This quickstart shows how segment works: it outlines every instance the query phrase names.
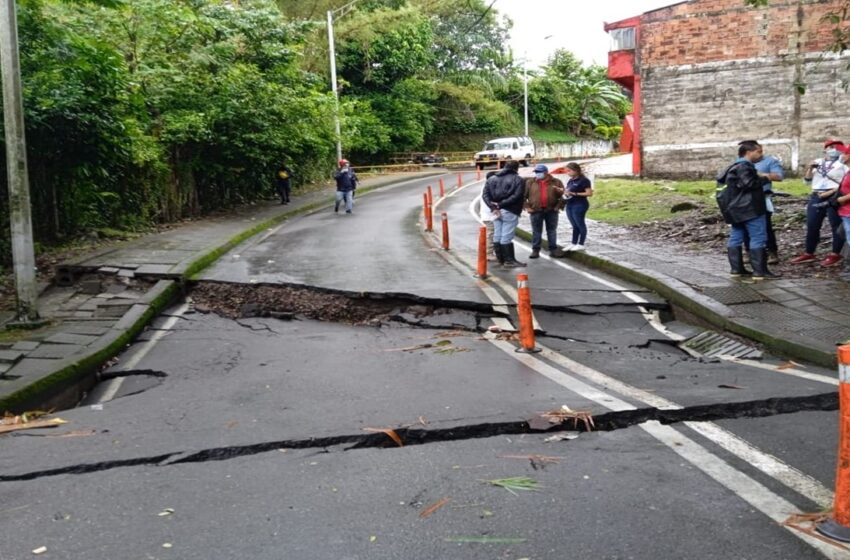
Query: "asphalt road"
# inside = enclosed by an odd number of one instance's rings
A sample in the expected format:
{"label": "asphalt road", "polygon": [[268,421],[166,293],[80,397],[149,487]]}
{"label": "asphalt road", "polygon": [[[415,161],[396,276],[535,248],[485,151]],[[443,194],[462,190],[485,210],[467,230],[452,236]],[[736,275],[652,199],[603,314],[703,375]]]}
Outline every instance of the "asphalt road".
{"label": "asphalt road", "polygon": [[[0,560],[19,560],[46,546],[45,558],[464,559],[848,558],[847,551],[782,525],[792,514],[822,511],[832,501],[837,413],[828,410],[835,374],[809,366],[785,367],[769,356],[756,365],[702,360],[680,350],[650,312],[667,308],[657,296],[565,261],[542,259],[528,264],[541,354],[516,354],[516,343],[490,333],[409,326],[392,320],[357,326],[308,320],[228,319],[178,306],[160,318],[110,369],[118,379],[103,383],[83,406],[59,414],[70,423],[59,429],[0,437]],[[234,250],[204,275],[205,279],[234,282],[298,283],[355,292],[410,294],[444,304],[455,301],[490,303],[510,316],[494,322],[504,327],[515,320],[515,271],[494,270],[486,283],[471,277],[477,228],[469,209],[481,187],[474,183],[437,205],[451,219],[452,249],[447,255],[419,232],[423,180],[359,197],[354,215],[336,215],[329,209],[295,220]],[[552,434],[529,430],[525,421],[562,406],[592,413],[597,429],[587,433],[567,424],[570,440],[546,441]],[[512,493],[492,482],[513,477],[530,477],[534,489]],[[672,322],[668,328],[683,332],[694,328]]]}

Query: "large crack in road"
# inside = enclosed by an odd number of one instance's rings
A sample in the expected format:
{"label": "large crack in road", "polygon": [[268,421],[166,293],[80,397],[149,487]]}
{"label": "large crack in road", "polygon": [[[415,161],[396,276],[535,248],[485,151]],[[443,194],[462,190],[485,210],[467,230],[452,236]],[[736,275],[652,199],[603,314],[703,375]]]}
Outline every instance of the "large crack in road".
{"label": "large crack in road", "polygon": [[[82,464],[12,475],[0,475],[0,482],[21,482],[62,475],[82,475],[129,467],[148,466],[164,467],[183,464],[223,461],[285,449],[326,449],[346,445],[343,450],[375,448],[392,449],[398,445],[384,433],[368,433],[267,441],[244,445],[212,448],[196,451],[182,451],[135,458]],[[831,392],[801,397],[785,397],[730,403],[691,406],[672,410],[649,407],[630,410],[608,412],[593,417],[596,431],[608,432],[627,428],[652,421],[668,424],[687,422],[701,422],[747,418],[757,418],[813,411],[834,411],[838,409],[838,392]],[[507,421],[503,422],[473,424],[435,429],[412,427],[394,428],[395,433],[406,446],[486,438],[507,435],[542,434],[570,429],[584,432],[588,428],[579,422],[576,426],[554,425],[547,429],[533,429],[527,421]]]}

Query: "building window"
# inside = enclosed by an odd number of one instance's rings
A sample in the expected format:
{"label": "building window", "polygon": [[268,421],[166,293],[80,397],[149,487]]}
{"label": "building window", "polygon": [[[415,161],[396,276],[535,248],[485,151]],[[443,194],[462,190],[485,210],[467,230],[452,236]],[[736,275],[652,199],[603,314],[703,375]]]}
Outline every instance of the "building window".
{"label": "building window", "polygon": [[610,51],[629,50],[635,50],[635,28],[633,27],[626,28],[614,29],[609,32],[611,42]]}

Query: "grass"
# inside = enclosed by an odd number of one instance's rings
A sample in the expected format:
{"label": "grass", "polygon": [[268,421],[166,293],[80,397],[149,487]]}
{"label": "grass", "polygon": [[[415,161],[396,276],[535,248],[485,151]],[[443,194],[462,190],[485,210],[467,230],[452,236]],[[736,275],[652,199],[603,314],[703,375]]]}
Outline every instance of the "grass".
{"label": "grass", "polygon": [[[594,186],[594,194],[591,200],[591,211],[589,215],[592,219],[616,225],[634,225],[648,221],[669,219],[675,216],[670,210],[673,205],[683,202],[691,202],[701,207],[716,208],[713,198],[715,187],[715,181],[676,181],[625,179],[599,179]],[[775,190],[797,196],[807,195],[809,188],[799,179],[792,179],[774,185]]]}
{"label": "grass", "polygon": [[563,131],[557,130],[537,128],[532,126],[529,130],[529,135],[535,142],[554,143],[573,143],[578,141],[578,138],[571,134]]}

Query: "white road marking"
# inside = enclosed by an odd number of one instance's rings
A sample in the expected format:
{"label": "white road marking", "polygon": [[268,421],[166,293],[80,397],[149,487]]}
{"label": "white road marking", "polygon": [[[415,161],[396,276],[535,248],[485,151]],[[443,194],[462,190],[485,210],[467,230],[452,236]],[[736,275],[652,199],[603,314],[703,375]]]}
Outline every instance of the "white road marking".
{"label": "white road marking", "polygon": [[[707,475],[828,558],[847,560],[850,556],[845,550],[781,524],[792,514],[798,512],[798,508],[749,476],[737,470],[696,442],[669,426],[665,426],[655,421],[648,421],[638,426],[667,446]],[[827,500],[829,492],[816,481],[783,463],[777,459],[756,449],[740,438],[710,423],[686,422],[688,426],[742,458],[781,482],[794,484],[791,488],[817,502]],[[488,340],[506,353],[542,375],[573,392],[606,408],[613,411],[634,410],[634,406],[605,392],[595,388],[539,360],[536,356],[527,354],[516,354],[514,345],[485,335]],[[601,373],[574,362],[583,369],[605,377]],[[626,385],[610,378],[608,389],[617,384]],[[554,352],[549,350],[545,357],[551,356]],[[664,400],[653,395],[655,399]]]}
{"label": "white road marking", "polygon": [[766,370],[773,372],[792,376],[835,386],[839,386],[839,378],[808,372],[793,368],[787,368],[779,369],[774,365],[747,359],[737,358],[729,356],[719,356],[720,359],[734,363]]}
{"label": "white road marking", "polygon": [[[157,342],[167,335],[181,317],[189,308],[188,303],[184,303],[178,307],[173,316],[169,317],[163,324],[160,329],[155,331],[149,339],[140,345],[136,351],[132,353],[126,361],[122,363],[119,371],[129,371],[135,368],[140,361],[151,351]],[[98,403],[104,403],[113,400],[123,384],[125,377],[115,377],[109,381],[102,395],[98,400]]]}

